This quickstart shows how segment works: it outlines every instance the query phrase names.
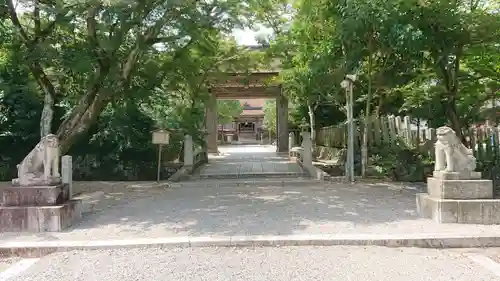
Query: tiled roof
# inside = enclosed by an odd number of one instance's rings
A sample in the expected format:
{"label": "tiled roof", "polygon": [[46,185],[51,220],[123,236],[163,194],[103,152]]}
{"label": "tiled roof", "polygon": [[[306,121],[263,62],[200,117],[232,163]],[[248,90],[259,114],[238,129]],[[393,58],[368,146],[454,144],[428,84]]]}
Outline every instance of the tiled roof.
{"label": "tiled roof", "polygon": [[251,116],[260,115],[264,115],[264,111],[261,109],[259,110],[243,110],[242,114],[239,115],[241,116]]}
{"label": "tiled roof", "polygon": [[266,99],[260,98],[257,98],[253,99],[239,99],[241,105],[243,106],[247,105],[250,107],[263,107],[264,103]]}

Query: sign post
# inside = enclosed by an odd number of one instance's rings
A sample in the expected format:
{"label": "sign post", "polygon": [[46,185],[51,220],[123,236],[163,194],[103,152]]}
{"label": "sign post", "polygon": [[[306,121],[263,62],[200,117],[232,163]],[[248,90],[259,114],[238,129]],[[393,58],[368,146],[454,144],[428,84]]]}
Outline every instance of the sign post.
{"label": "sign post", "polygon": [[161,181],[160,180],[161,170],[161,164],[162,148],[164,144],[168,144],[169,142],[169,132],[165,130],[157,130],[153,132],[152,137],[152,142],[153,144],[157,144],[159,145],[158,154],[157,177],[157,182]]}

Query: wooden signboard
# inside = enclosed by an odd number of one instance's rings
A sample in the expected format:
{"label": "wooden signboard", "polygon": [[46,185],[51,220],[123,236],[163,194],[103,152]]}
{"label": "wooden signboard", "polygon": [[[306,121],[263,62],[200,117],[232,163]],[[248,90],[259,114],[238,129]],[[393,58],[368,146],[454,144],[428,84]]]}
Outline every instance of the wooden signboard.
{"label": "wooden signboard", "polygon": [[158,131],[154,131],[152,135],[152,143],[155,144],[168,144],[169,142],[169,132],[165,130],[156,130]]}
{"label": "wooden signboard", "polygon": [[161,164],[162,146],[169,143],[169,132],[165,130],[157,130],[152,132],[152,142],[153,144],[157,144],[159,145],[158,154],[158,158],[157,177],[157,181],[160,182]]}

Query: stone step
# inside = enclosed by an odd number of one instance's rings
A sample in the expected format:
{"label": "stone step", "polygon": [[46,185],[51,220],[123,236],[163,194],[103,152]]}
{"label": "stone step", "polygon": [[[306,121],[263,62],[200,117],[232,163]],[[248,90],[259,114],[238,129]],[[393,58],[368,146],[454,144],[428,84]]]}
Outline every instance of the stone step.
{"label": "stone step", "polygon": [[203,174],[196,177],[202,179],[239,179],[262,178],[296,178],[307,177],[307,174],[303,173],[291,172],[269,172],[265,173],[242,173],[208,174]]}
{"label": "stone step", "polygon": [[306,177],[300,178],[274,177],[276,178],[237,178],[215,179],[204,179],[194,178],[190,180],[174,183],[169,183],[169,187],[198,187],[202,188],[209,187],[225,187],[229,188],[242,186],[243,187],[266,186],[272,187],[293,186],[301,186],[305,187],[318,186],[325,186],[331,183],[320,180],[312,179]]}

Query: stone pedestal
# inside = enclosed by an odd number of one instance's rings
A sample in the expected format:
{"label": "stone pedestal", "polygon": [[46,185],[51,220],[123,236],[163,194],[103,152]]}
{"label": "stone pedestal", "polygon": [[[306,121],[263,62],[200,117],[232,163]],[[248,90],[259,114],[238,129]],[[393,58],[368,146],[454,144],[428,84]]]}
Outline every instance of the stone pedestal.
{"label": "stone pedestal", "polygon": [[433,178],[428,178],[427,185],[427,193],[419,193],[416,198],[417,206],[417,210],[420,216],[432,219],[440,223],[488,224],[500,224],[500,199],[493,199],[493,185],[491,180],[486,180],[476,179],[481,177],[481,173],[473,172],[469,177],[473,179],[459,179],[466,176],[457,173],[435,172]]}
{"label": "stone pedestal", "polygon": [[68,227],[81,218],[81,200],[70,200],[69,187],[66,183],[52,186],[13,186],[6,188],[0,190],[2,200],[0,203],[0,232],[52,232],[61,231]]}

